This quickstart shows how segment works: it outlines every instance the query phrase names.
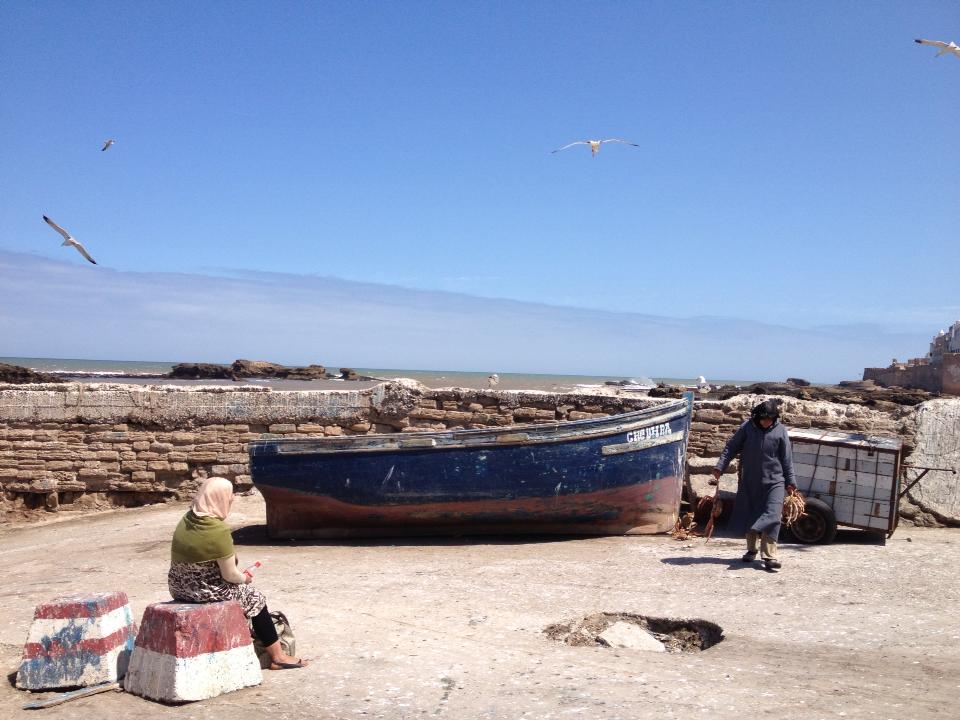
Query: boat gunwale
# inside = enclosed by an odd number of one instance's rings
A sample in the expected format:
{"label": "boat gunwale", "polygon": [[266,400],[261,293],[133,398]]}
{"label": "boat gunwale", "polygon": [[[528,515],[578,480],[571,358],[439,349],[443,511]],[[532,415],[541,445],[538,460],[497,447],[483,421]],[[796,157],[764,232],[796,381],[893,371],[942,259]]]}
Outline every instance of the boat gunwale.
{"label": "boat gunwale", "polygon": [[[678,400],[605,417],[547,423],[527,423],[502,427],[433,431],[403,434],[399,433],[327,437],[293,438],[271,438],[249,441],[249,452],[251,459],[257,455],[321,455],[463,449],[483,449],[596,439],[651,425],[657,422],[668,422],[691,414],[691,405],[685,400]],[[273,452],[263,452],[271,447]]]}

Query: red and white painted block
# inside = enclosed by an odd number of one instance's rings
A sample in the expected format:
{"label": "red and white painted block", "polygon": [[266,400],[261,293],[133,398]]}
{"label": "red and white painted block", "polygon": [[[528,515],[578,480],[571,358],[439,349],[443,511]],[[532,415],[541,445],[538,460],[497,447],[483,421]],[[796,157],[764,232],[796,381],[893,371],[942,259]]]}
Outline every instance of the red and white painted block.
{"label": "red and white painted block", "polygon": [[260,684],[263,680],[260,665],[253,649],[249,626],[240,605],[234,601],[199,604],[169,602],[149,605],[145,610],[124,683],[125,691],[163,702],[178,702],[202,700],[241,688]]}
{"label": "red and white painted block", "polygon": [[35,690],[94,685],[105,682],[115,682],[124,676],[133,646],[136,630],[127,595],[122,592],[62,596],[37,606],[24,648],[21,664],[17,673],[16,686],[22,689]]}

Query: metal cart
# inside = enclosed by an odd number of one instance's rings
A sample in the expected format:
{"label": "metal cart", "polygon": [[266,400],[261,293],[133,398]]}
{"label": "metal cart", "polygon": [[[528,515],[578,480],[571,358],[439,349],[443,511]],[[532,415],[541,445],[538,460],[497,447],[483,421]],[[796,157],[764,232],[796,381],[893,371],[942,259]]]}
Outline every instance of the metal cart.
{"label": "metal cart", "polygon": [[797,488],[806,497],[806,513],[788,530],[795,540],[804,543],[829,543],[835,538],[838,524],[879,534],[884,540],[892,535],[897,525],[901,476],[904,470],[901,460],[902,444],[899,439],[836,431],[789,430]]}

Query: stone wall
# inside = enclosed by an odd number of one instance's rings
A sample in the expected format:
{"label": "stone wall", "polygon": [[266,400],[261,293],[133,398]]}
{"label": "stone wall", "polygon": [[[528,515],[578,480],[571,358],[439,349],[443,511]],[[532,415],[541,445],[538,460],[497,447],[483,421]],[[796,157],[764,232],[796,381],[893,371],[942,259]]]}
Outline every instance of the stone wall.
{"label": "stone wall", "polygon": [[893,366],[882,368],[865,368],[863,374],[863,380],[871,380],[884,387],[896,386],[908,388],[918,388],[936,393],[941,391],[941,384],[939,368],[928,364],[923,365]]}
{"label": "stone wall", "polygon": [[[904,444],[904,458],[913,447],[916,425],[914,407],[894,405],[879,410],[861,405],[852,405],[821,401],[812,401],[780,396],[782,420],[790,428],[813,428],[899,437]],[[687,494],[694,502],[701,497],[714,494],[715,487],[710,484],[711,472],[726,443],[750,413],[752,407],[771,396],[751,395],[738,395],[723,401],[700,401],[695,404],[688,453]],[[735,460],[721,479],[721,488],[734,492],[737,482],[737,464]]]}
{"label": "stone wall", "polygon": [[[917,431],[915,448],[906,461],[910,464],[921,467],[944,469],[928,471],[917,485],[908,492],[907,496],[913,504],[943,524],[955,525],[960,517],[960,400],[942,399],[922,403],[916,414]],[[918,476],[921,471],[910,469],[908,473],[908,480]]]}
{"label": "stone wall", "polygon": [[151,386],[70,383],[28,386],[0,385],[0,510],[61,509],[136,505],[190,496],[204,476],[219,475],[231,478],[240,492],[250,488],[248,441],[266,437],[306,437],[472,428],[581,419],[644,407],[659,402],[643,397],[617,397],[505,391],[429,390],[412,381],[385,383],[364,391],[277,391],[266,388]]}
{"label": "stone wall", "polygon": [[[889,409],[877,410],[866,406],[841,404],[822,401],[810,401],[780,396],[782,420],[789,428],[816,428],[902,437],[907,446],[911,445],[915,429],[914,408],[907,406],[895,406]],[[698,401],[695,405],[691,428],[693,432],[689,446],[689,453],[693,456],[717,457],[730,437],[749,415],[752,407],[771,396],[739,395],[724,401]]]}
{"label": "stone wall", "polygon": [[884,387],[897,386],[907,388],[917,388],[937,393],[960,396],[960,353],[947,353],[942,356],[941,361],[935,364],[900,366],[893,365],[886,368],[864,368],[863,380],[871,380]]}
{"label": "stone wall", "polygon": [[[239,490],[249,489],[248,441],[270,436],[303,437],[475,428],[580,419],[623,412],[661,402],[632,393],[597,395],[481,390],[430,390],[412,381],[398,381],[361,391],[278,391],[267,388],[145,386],[71,383],[27,386],[0,385],[0,510],[62,509],[142,504],[190,496],[204,476],[221,475],[232,479]],[[916,451],[923,462],[959,464],[960,400],[933,401],[915,408],[884,403],[884,409],[783,397],[782,414],[788,427],[832,429],[901,437],[907,458]],[[742,395],[723,401],[697,400],[692,421],[688,457],[688,491],[695,497],[712,491],[707,484],[710,471],[724,445],[755,404],[768,396]],[[928,489],[927,478],[909,497],[915,505],[905,505],[905,515],[927,523],[949,523],[960,516],[955,482],[945,475]],[[735,464],[727,477],[735,482]]]}
{"label": "stone wall", "polygon": [[960,353],[951,353],[943,356],[941,367],[941,392],[951,395],[960,396]]}

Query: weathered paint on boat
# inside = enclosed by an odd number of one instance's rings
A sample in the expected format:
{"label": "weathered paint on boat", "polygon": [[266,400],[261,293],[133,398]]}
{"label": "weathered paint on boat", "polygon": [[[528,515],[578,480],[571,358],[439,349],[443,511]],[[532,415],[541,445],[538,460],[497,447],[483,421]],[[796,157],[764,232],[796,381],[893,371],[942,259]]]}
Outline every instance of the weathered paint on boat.
{"label": "weathered paint on boat", "polygon": [[251,477],[266,501],[268,533],[275,538],[314,538],[436,534],[451,535],[490,533],[631,534],[664,532],[672,528],[678,514],[690,413],[689,403],[675,400],[655,407],[614,416],[586,420],[474,430],[323,438],[266,439],[250,443]]}

